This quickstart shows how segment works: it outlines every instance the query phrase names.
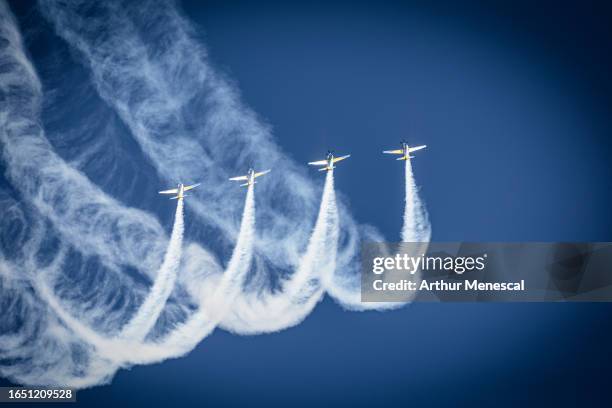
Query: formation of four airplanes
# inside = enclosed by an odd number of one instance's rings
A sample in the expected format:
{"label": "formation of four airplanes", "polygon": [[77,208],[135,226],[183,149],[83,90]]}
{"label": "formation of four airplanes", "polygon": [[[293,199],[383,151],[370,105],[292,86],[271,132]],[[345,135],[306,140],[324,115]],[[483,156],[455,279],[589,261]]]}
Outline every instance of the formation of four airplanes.
{"label": "formation of four airplanes", "polygon": [[[402,141],[401,144],[401,149],[382,151],[386,154],[402,155],[395,160],[408,160],[414,157],[409,154],[411,153],[425,148],[427,145],[422,145],[414,147],[410,147],[406,142]],[[329,171],[335,168],[335,163],[350,157],[350,155],[335,157],[333,153],[330,151],[324,160],[310,162],[307,164],[314,166],[325,166],[319,169],[319,171]],[[270,172],[270,169],[260,172],[256,172],[252,168],[248,170],[247,175],[239,176],[230,178],[231,181],[245,181],[245,183],[239,186],[248,186],[256,183],[255,178],[262,176]],[[170,194],[175,195],[169,199],[182,199],[186,196],[184,193],[200,185],[200,183],[187,186],[183,184],[178,184],[177,188],[161,191],[158,194]]]}

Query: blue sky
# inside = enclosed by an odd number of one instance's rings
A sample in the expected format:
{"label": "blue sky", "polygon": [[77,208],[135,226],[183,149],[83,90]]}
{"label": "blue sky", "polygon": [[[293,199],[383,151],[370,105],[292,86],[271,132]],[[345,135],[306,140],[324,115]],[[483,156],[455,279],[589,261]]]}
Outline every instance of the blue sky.
{"label": "blue sky", "polygon": [[[402,166],[379,153],[403,140],[428,146],[414,161],[414,172],[430,216],[434,241],[612,241],[610,144],[610,46],[609,11],[603,7],[520,2],[498,7],[476,2],[348,3],[182,2],[183,12],[196,26],[214,64],[241,90],[243,102],[271,126],[277,143],[299,163],[319,158],[329,149],[354,155],[336,171],[336,187],[359,222],[375,225],[389,241],[399,239],[403,201]],[[301,325],[275,334],[239,337],[218,330],[186,357],[118,372],[112,384],[79,393],[79,399],[93,407],[129,402],[135,405],[166,405],[180,400],[183,405],[278,406],[346,405],[356,406],[424,404],[435,405],[483,404],[515,406],[526,402],[573,406],[590,397],[609,375],[611,333],[604,327],[612,310],[608,304],[416,304],[397,311],[348,313],[327,297]],[[12,6],[23,28],[31,22],[28,3]],[[44,44],[29,49],[35,60],[43,60]],[[311,176],[322,184],[318,173]]]}
{"label": "blue sky", "polygon": [[[359,220],[382,228],[387,239],[397,238],[401,203],[402,169],[379,153],[384,148],[396,146],[401,139],[431,146],[415,160],[415,172],[433,222],[433,240],[607,240],[612,229],[607,214],[611,198],[608,190],[610,145],[606,140],[610,126],[605,105],[610,84],[600,71],[609,62],[599,25],[589,26],[589,10],[532,9],[525,5],[479,8],[474,2],[461,7],[446,3],[370,4],[280,4],[268,1],[254,6],[245,4],[198,6],[198,2],[184,2],[184,11],[200,25],[213,61],[239,85],[245,101],[273,127],[277,142],[302,163],[330,149],[355,155],[338,176],[338,190],[346,194]],[[543,17],[552,13],[554,22]],[[583,24],[569,33],[574,24]]]}

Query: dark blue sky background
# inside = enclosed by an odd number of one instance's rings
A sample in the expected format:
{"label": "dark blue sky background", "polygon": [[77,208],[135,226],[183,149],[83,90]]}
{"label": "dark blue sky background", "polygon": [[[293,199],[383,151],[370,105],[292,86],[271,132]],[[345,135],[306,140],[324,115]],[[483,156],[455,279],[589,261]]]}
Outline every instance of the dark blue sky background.
{"label": "dark blue sky background", "polygon": [[[611,94],[612,50],[611,13],[603,3],[519,1],[494,6],[485,2],[281,2],[214,2],[184,1],[182,10],[197,26],[216,66],[240,87],[244,101],[273,127],[277,142],[300,163],[321,157],[328,148],[354,156],[337,170],[336,185],[359,221],[377,226],[390,241],[399,239],[403,201],[403,167],[379,152],[396,146],[401,139],[430,146],[414,160],[415,175],[430,214],[434,240],[515,241],[612,241]],[[394,312],[349,313],[327,299],[300,326],[272,335],[238,337],[218,330],[185,358],[119,372],[111,385],[80,392],[78,398],[89,406],[135,405],[254,406],[292,406],[337,405],[353,406],[459,405],[514,406],[527,404],[576,406],[590,400],[604,406],[610,374],[612,334],[608,331],[612,310],[609,304],[416,304]],[[12,7],[23,22],[30,6],[26,1]]]}
{"label": "dark blue sky background", "polygon": [[379,154],[382,149],[396,146],[402,137],[412,143],[427,143],[430,147],[415,160],[415,172],[431,216],[434,240],[608,240],[612,227],[610,217],[601,217],[610,207],[609,124],[610,81],[608,75],[610,43],[605,11],[553,3],[538,6],[518,5],[495,8],[484,4],[452,2],[391,3],[299,4],[228,4],[203,7],[197,2],[185,2],[184,11],[199,24],[213,60],[242,89],[244,100],[274,127],[277,141],[299,161],[307,161],[331,148],[355,155],[338,176],[338,189],[347,196],[359,220],[381,227],[389,239],[397,238],[401,221],[403,174],[399,165]]}

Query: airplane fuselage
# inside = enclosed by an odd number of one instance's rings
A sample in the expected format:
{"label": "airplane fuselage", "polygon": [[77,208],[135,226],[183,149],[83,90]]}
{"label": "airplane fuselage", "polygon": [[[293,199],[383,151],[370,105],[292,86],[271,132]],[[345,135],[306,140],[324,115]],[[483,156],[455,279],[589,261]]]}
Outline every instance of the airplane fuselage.
{"label": "airplane fuselage", "polygon": [[255,173],[254,169],[250,168],[248,171],[248,185],[254,184],[255,182]]}
{"label": "airplane fuselage", "polygon": [[334,155],[330,153],[327,156],[327,163],[326,170],[331,170],[335,168],[334,163]]}
{"label": "airplane fuselage", "polygon": [[409,150],[410,148],[409,146],[406,142],[402,142],[401,145],[402,145],[403,157],[404,160],[409,160],[410,158]]}
{"label": "airplane fuselage", "polygon": [[178,192],[177,195],[177,199],[184,199],[184,184],[180,183],[177,187]]}

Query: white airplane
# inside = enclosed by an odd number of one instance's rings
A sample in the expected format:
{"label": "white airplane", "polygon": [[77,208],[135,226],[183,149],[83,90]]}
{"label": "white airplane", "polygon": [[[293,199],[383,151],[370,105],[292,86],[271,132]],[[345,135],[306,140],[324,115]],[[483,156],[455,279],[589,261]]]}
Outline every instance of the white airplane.
{"label": "white airplane", "polygon": [[250,168],[245,176],[243,176],[233,177],[228,180],[235,181],[247,181],[246,183],[239,185],[242,186],[248,186],[256,183],[255,178],[262,176],[270,172],[271,171],[270,169],[260,172],[255,173],[254,169]]}
{"label": "white airplane", "polygon": [[183,194],[186,191],[188,191],[200,185],[202,183],[193,184],[195,185],[185,186],[185,185],[181,183],[182,184],[178,184],[177,188],[168,190],[160,191],[159,190],[159,194],[176,194],[176,196],[169,198],[172,199],[182,199],[188,195]]}
{"label": "white airplane", "polygon": [[307,163],[310,165],[317,166],[326,166],[318,170],[321,171],[330,171],[336,167],[334,164],[342,160],[349,158],[351,154],[339,157],[334,157],[333,153],[332,151],[328,151],[327,155],[325,160],[316,161]]}
{"label": "white airplane", "polygon": [[426,145],[422,145],[414,147],[410,147],[405,141],[401,141],[401,149],[395,150],[391,150],[383,151],[384,154],[400,154],[403,156],[395,160],[408,160],[415,157],[410,155],[410,153],[426,148]]}

